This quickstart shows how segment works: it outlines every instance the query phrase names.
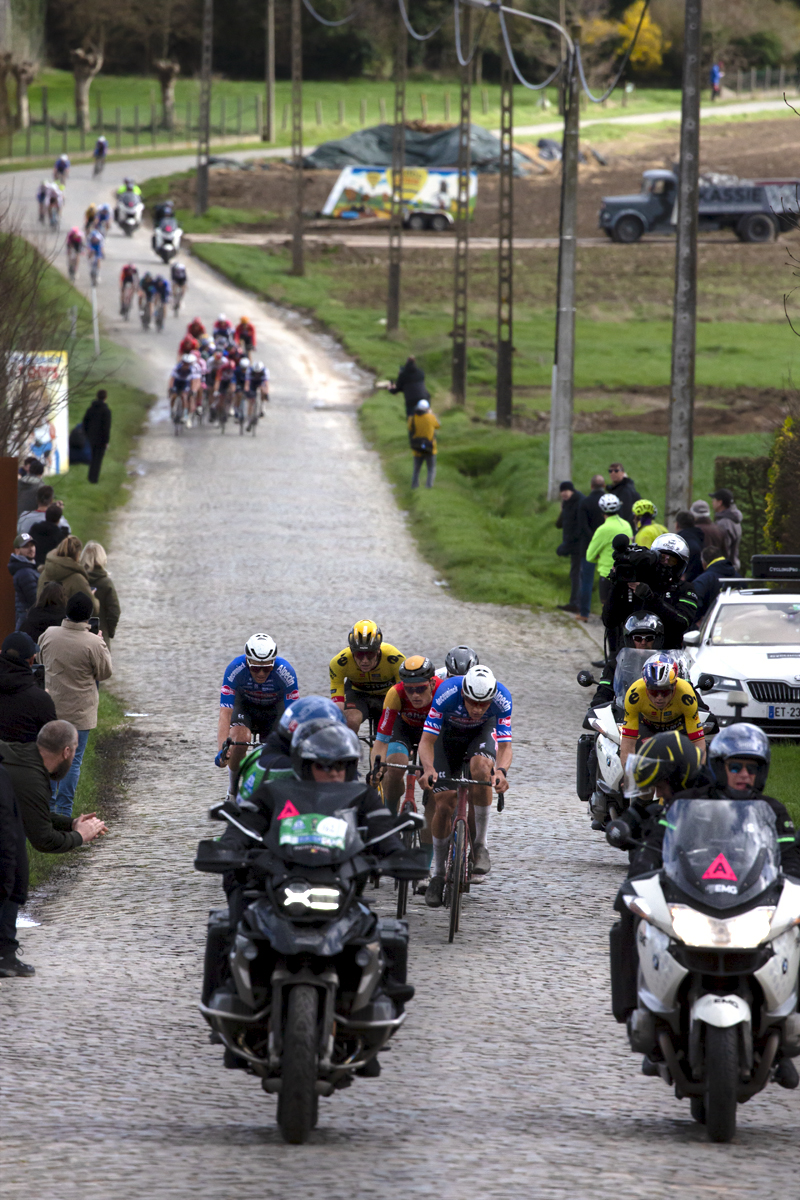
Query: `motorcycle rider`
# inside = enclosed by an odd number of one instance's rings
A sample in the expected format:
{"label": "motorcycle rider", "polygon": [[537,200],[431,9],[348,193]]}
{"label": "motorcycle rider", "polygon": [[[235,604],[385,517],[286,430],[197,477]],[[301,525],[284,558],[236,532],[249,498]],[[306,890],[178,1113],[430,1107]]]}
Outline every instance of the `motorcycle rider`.
{"label": "motorcycle rider", "polygon": [[158,204],[155,208],[154,213],[154,223],[156,227],[164,220],[175,217],[175,207],[172,201],[168,200]]}
{"label": "motorcycle rider", "polygon": [[132,178],[126,177],[116,191],[116,196],[120,197],[131,194],[141,199],[142,195],[141,189]]}
{"label": "motorcycle rider", "polygon": [[329,698],[315,695],[296,700],[286,707],[277,725],[270,733],[262,746],[246,754],[231,789],[231,794],[237,803],[244,806],[262,781],[268,782],[293,775],[291,760],[291,743],[293,735],[299,724],[322,718],[327,718],[345,725],[343,714]]}

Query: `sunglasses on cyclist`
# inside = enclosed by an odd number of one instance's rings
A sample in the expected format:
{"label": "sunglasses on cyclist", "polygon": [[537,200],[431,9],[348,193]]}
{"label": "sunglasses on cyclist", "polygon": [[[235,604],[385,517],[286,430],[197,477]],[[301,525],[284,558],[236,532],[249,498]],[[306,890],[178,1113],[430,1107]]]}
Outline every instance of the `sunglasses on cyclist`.
{"label": "sunglasses on cyclist", "polygon": [[758,769],[756,763],[748,763],[736,761],[728,761],[726,764],[727,769],[734,775],[742,773],[755,777]]}
{"label": "sunglasses on cyclist", "polygon": [[404,689],[407,694],[412,695],[417,695],[425,693],[428,689],[430,685],[429,682],[421,685],[412,685],[406,684]]}
{"label": "sunglasses on cyclist", "polygon": [[273,668],[273,664],[263,665],[248,664],[248,668],[251,673],[257,673],[264,672],[269,673]]}
{"label": "sunglasses on cyclist", "polygon": [[646,688],[647,694],[656,697],[671,696],[675,688],[650,688]]}

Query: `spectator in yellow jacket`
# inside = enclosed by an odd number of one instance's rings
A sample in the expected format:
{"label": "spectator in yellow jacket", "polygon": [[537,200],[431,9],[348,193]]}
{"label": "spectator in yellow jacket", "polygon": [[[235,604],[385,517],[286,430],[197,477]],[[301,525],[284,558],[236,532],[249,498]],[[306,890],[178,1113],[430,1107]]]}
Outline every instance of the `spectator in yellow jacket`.
{"label": "spectator in yellow jacket", "polygon": [[436,440],[436,430],[440,428],[440,422],[431,410],[429,400],[421,399],[408,419],[409,438],[414,460],[412,480],[412,489],[418,488],[421,469],[424,461],[427,469],[426,487],[431,488],[435,480],[437,447]]}

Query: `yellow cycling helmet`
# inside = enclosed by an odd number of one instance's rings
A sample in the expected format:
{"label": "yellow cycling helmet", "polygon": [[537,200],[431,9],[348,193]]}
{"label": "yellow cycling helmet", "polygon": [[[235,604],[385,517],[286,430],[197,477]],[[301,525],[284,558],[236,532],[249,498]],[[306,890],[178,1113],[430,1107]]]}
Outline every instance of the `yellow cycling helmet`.
{"label": "yellow cycling helmet", "polygon": [[649,514],[656,518],[658,511],[653,502],[647,499],[640,499],[633,504],[632,509],[633,514],[638,517]]}
{"label": "yellow cycling helmet", "polygon": [[348,637],[349,647],[353,653],[379,651],[382,643],[382,631],[374,621],[368,620],[363,620],[356,623],[351,630]]}

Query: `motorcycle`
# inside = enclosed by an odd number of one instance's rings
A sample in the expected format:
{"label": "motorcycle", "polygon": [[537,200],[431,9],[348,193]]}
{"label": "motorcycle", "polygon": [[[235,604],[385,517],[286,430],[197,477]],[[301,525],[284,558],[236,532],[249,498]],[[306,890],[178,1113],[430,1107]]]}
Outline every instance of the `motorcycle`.
{"label": "motorcycle", "polygon": [[115,221],[127,237],[131,237],[141,225],[144,208],[141,198],[132,192],[127,192],[117,197],[114,213]]}
{"label": "motorcycle", "polygon": [[705,1125],[711,1142],[729,1142],[735,1134],[737,1106],[763,1090],[781,1059],[800,1056],[800,1014],[797,1010],[800,952],[800,883],[781,875],[774,813],[762,800],[677,800],[670,806],[661,870],[625,881],[620,896],[636,920],[635,943],[639,963],[634,995],[627,996],[620,923],[611,931],[612,997],[617,1020],[627,1011],[627,1030],[632,1051],[646,1056],[646,1074],[658,1074],[680,1099],[689,1097],[693,1119]]}
{"label": "motorcycle", "polygon": [[154,229],[151,242],[153,251],[166,264],[179,253],[183,231],[178,225],[174,217],[164,217]]}
{"label": "motorcycle", "polygon": [[[304,1143],[317,1121],[318,1098],[351,1085],[355,1075],[376,1076],[381,1072],[376,1057],[405,1021],[405,1003],[413,997],[414,988],[406,982],[408,923],[375,915],[361,897],[365,884],[376,873],[407,880],[423,878],[428,872],[419,852],[398,852],[382,860],[373,856],[369,849],[391,834],[423,823],[415,813],[396,818],[382,810],[370,815],[368,827],[358,827],[356,809],[341,806],[363,791],[363,783],[325,784],[283,779],[270,786],[282,813],[262,838],[242,825],[242,810],[228,801],[214,807],[209,815],[226,821],[250,838],[254,848],[241,854],[215,841],[200,841],[195,868],[211,872],[247,871],[248,885],[243,892],[244,909],[231,939],[229,910],[211,912],[208,948],[230,946],[228,979],[212,969],[199,1010],[226,1048],[226,1065],[241,1068],[260,1078],[264,1091],[278,1096],[277,1123],[286,1142]],[[226,958],[211,951],[211,962]]]}

